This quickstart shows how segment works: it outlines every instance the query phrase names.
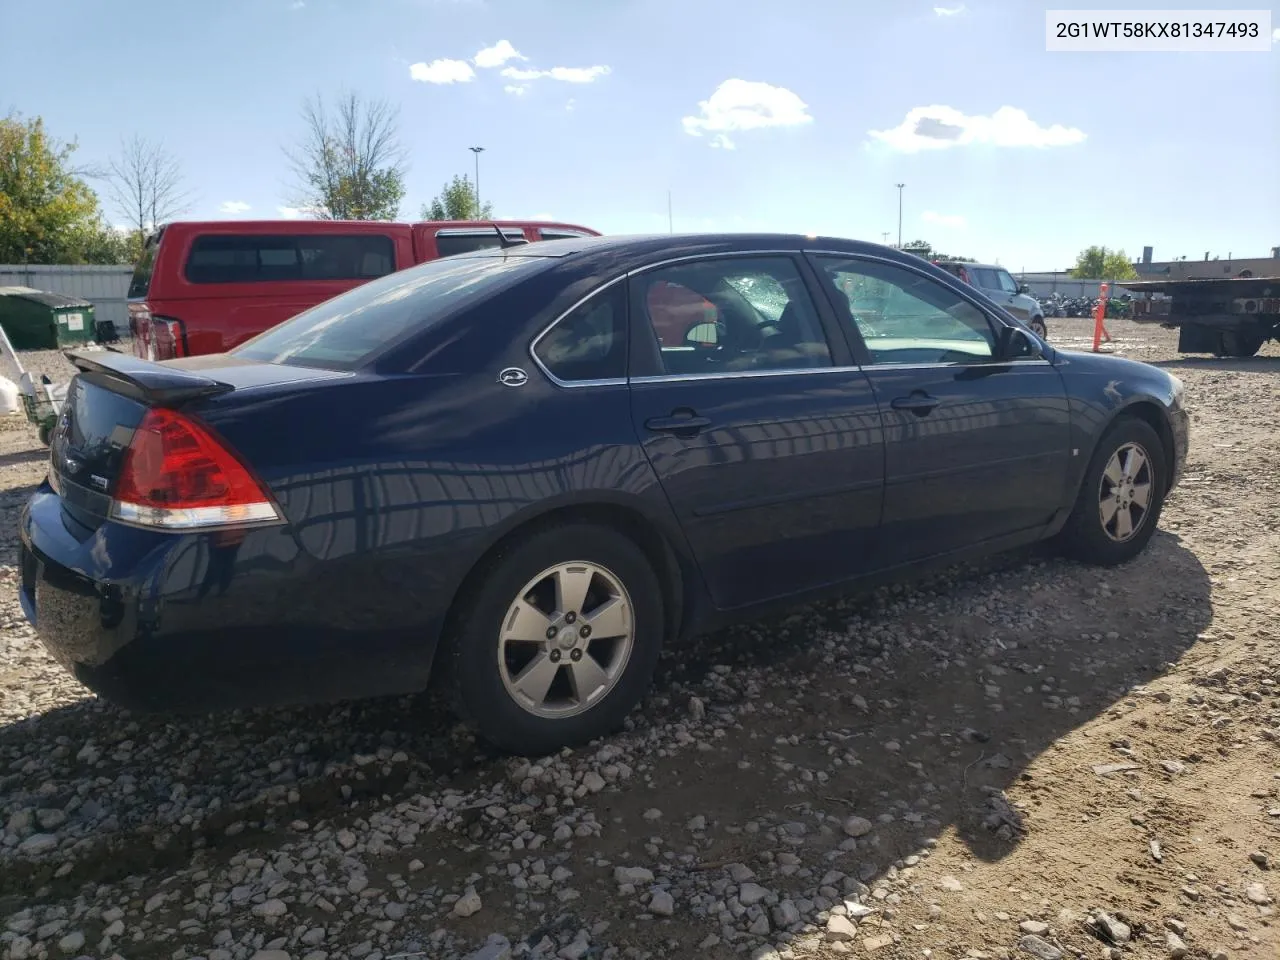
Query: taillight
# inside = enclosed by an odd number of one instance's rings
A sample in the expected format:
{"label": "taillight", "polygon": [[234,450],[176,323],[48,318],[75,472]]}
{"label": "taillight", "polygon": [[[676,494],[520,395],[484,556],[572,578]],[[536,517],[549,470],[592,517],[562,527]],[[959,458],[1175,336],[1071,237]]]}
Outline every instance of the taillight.
{"label": "taillight", "polygon": [[111,509],[113,518],[133,525],[172,530],[190,530],[278,522],[283,519],[254,474],[226,446],[196,420],[169,409],[151,408],[136,429],[124,456]]}
{"label": "taillight", "polygon": [[161,317],[153,317],[151,323],[151,341],[154,346],[154,356],[149,359],[167,359],[186,356],[185,337],[182,322],[176,319]]}

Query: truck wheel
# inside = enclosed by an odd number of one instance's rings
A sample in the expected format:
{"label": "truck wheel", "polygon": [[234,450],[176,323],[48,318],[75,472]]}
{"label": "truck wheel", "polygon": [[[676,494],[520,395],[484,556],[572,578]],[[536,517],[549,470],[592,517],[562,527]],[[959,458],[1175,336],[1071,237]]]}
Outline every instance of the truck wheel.
{"label": "truck wheel", "polygon": [[1221,334],[1219,349],[1214,351],[1216,356],[1224,356],[1240,358],[1252,357],[1260,350],[1265,338],[1260,334],[1235,331],[1226,331]]}
{"label": "truck wheel", "polygon": [[1064,553],[1082,562],[1100,566],[1110,566],[1126,562],[1141,553],[1153,535],[1162,510],[1166,485],[1166,455],[1160,438],[1151,426],[1136,417],[1122,416],[1106,432],[1097,445],[1083,479],[1072,512],[1058,538],[1058,544]]}

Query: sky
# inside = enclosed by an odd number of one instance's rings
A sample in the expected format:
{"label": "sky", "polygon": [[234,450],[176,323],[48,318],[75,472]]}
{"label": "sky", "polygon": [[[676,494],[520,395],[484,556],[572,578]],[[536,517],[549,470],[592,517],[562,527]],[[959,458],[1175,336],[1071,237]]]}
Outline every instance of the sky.
{"label": "sky", "polygon": [[[4,55],[0,59],[0,110],[42,117],[53,136],[78,141],[77,163],[104,164],[132,134],[161,142],[179,160],[191,198],[184,219],[298,217],[298,194],[284,150],[301,139],[303,101],[350,91],[394,104],[409,165],[400,219],[411,220],[454,174],[474,175],[473,146],[481,146],[479,192],[501,218],[553,218],[610,233],[781,231],[897,242],[900,198],[902,239],[1022,270],[1064,269],[1091,243],[1123,249],[1134,259],[1150,244],[1158,259],[1268,255],[1280,237],[1280,31],[1267,53],[1046,52],[1045,4],[1016,0],[351,0],[119,0],[0,0]],[[1198,10],[1250,6],[1197,0]],[[1131,0],[1126,8],[1168,7]]]}

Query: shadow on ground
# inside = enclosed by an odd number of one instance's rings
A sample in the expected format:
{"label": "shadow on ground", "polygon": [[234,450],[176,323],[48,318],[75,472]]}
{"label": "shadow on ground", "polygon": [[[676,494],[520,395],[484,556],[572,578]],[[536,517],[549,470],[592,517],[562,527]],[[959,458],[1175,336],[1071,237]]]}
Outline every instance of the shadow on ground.
{"label": "shadow on ground", "polygon": [[[1104,713],[1176,662],[1212,620],[1209,574],[1175,536],[1161,531],[1140,560],[1104,571],[1025,553],[950,571],[913,585],[891,587],[718,633],[665,652],[656,686],[625,737],[644,739],[653,725],[687,716],[692,695],[706,704],[706,720],[689,728],[712,749],[682,748],[655,755],[643,781],[587,799],[608,827],[593,849],[616,862],[650,862],[641,849],[658,828],[641,814],[653,806],[663,810],[663,832],[680,843],[686,817],[702,816],[712,827],[697,854],[706,864],[771,857],[781,837],[796,852],[830,853],[844,839],[839,820],[853,812],[878,823],[840,868],[869,881],[953,825],[980,859],[995,861],[1012,851],[1034,810],[1013,811],[1000,799],[1006,786],[1035,779],[1027,768],[1059,739]],[[235,850],[279,842],[279,827],[295,819],[351,821],[375,808],[446,785],[463,790],[504,777],[503,763],[458,729],[432,694],[417,697],[198,718],[128,715],[92,697],[0,729],[0,820],[23,808],[62,806],[88,778],[97,778],[93,803],[79,807],[81,845],[58,878],[51,863],[8,859],[0,878],[0,912],[21,900],[74,895],[81,885],[184,864],[197,847],[228,858]],[[183,797],[220,797],[220,806],[183,825]],[[435,835],[432,857],[471,845],[477,836]],[[619,906],[597,889],[582,904],[606,917]],[[352,760],[402,750],[404,762],[363,766]],[[48,768],[34,781],[23,768],[29,760]],[[90,741],[99,747],[91,762],[80,751]]]}

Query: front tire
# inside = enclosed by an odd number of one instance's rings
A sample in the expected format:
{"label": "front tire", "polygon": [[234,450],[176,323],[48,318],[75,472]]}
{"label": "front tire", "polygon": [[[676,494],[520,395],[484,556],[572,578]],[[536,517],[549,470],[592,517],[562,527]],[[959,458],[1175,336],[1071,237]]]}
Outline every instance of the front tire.
{"label": "front tire", "polygon": [[1082,482],[1073,510],[1059,536],[1059,544],[1064,553],[1082,562],[1102,566],[1110,566],[1127,562],[1142,552],[1154,533],[1162,510],[1167,483],[1167,458],[1158,434],[1149,424],[1132,417],[1122,417],[1109,428],[1097,445]]}
{"label": "front tire", "polygon": [[660,583],[642,550],[628,538],[607,527],[581,522],[539,530],[502,550],[461,601],[444,648],[455,710],[481,737],[503,751],[541,756],[615,732],[649,687],[658,659],[664,632],[664,610]]}
{"label": "front tire", "polygon": [[1033,317],[1029,323],[1030,328],[1036,335],[1042,339],[1047,339],[1047,328],[1043,317]]}

